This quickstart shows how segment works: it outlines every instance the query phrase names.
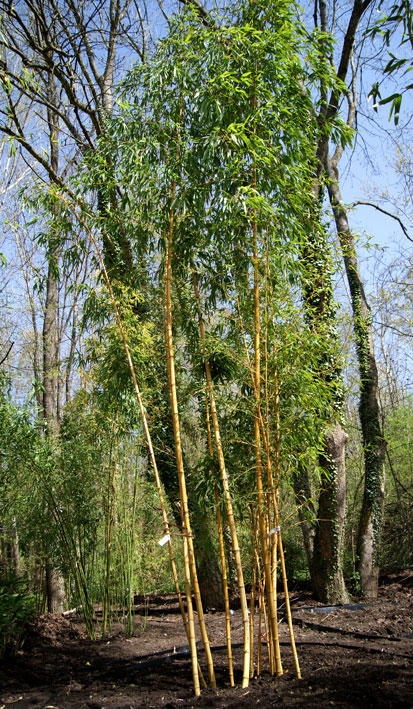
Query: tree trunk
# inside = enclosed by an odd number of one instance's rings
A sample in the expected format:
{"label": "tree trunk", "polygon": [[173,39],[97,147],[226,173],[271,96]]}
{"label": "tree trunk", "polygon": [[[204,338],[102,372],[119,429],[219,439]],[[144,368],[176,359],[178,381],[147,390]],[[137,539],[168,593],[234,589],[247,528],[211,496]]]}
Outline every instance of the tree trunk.
{"label": "tree trunk", "polygon": [[323,473],[318,511],[318,517],[314,540],[314,548],[310,570],[313,590],[320,601],[327,603],[343,603],[348,600],[342,570],[342,554],[346,499],[345,456],[345,444],[348,437],[338,422],[333,430],[326,432],[324,450],[319,462],[323,469]]}
{"label": "tree trunk", "polygon": [[18,541],[18,534],[15,519],[13,516],[9,524],[4,523],[0,525],[0,578],[7,578],[8,575],[12,573],[16,577],[20,575],[20,555]]}
{"label": "tree trunk", "polygon": [[372,336],[371,315],[359,270],[353,235],[349,226],[347,212],[343,202],[338,181],[338,170],[328,155],[325,162],[328,179],[328,191],[342,250],[351,296],[360,380],[359,414],[363,438],[365,469],[365,481],[363,501],[359,524],[357,543],[358,568],[363,593],[369,597],[377,597],[380,543],[383,519],[384,501],[386,443],[384,439],[381,424],[378,385],[378,375]]}
{"label": "tree trunk", "polygon": [[192,511],[193,528],[195,533],[194,544],[199,585],[201,594],[202,602],[204,608],[214,608],[218,610],[225,610],[225,602],[222,575],[217,558],[217,554],[210,537],[210,529],[209,520],[203,509],[197,504],[197,509]]}
{"label": "tree trunk", "polygon": [[47,561],[46,566],[46,584],[47,606],[48,613],[61,614],[65,609],[65,587],[63,578],[60,572],[54,568]]}
{"label": "tree trunk", "polygon": [[[56,274],[58,263],[58,256],[57,235],[51,232],[49,245],[47,283],[43,327],[43,390],[42,413],[46,424],[45,435],[57,437],[59,433],[59,423],[56,398],[57,392],[58,366],[57,353],[60,349],[58,342],[58,321],[57,317],[58,301],[58,283]],[[65,590],[63,578],[59,570],[55,568],[52,560],[47,557],[46,568],[46,582],[47,604],[49,612],[60,613],[65,609]],[[59,135],[59,119],[52,107],[57,105],[57,91],[55,79],[51,76],[48,86],[48,93],[51,107],[47,109],[50,149],[50,163],[54,172],[58,173],[59,153],[58,139]]]}
{"label": "tree trunk", "polygon": [[[49,237],[47,282],[43,326],[43,400],[42,404],[43,414],[46,424],[46,431],[48,435],[57,435],[59,427],[57,413],[56,399],[57,387],[57,341],[58,321],[57,317],[58,299],[58,288],[56,272],[57,272],[59,255],[57,243],[57,234],[51,233]],[[47,110],[47,116],[49,132],[50,156],[50,162],[53,170],[57,175],[59,162],[59,119],[52,106],[57,105],[57,92],[56,83],[53,77],[49,79],[47,89],[50,106]]]}
{"label": "tree trunk", "polygon": [[311,490],[308,472],[300,463],[298,468],[293,475],[293,484],[296,502],[298,507],[298,515],[303,536],[303,540],[307,559],[308,567],[311,571],[313,560],[314,546],[316,511],[313,500],[313,496]]}
{"label": "tree trunk", "polygon": [[54,262],[57,254],[53,253],[50,257],[48,268],[45,307],[44,311],[43,334],[43,390],[42,411],[46,424],[47,433],[51,435],[57,435],[59,426],[57,417],[56,404],[57,363],[56,360],[56,326],[57,322],[56,318],[58,294],[55,273],[56,266]]}
{"label": "tree trunk", "polygon": [[[310,243],[303,251],[303,259],[309,263],[310,272],[307,282],[303,284],[304,297],[309,321],[318,329],[317,320],[323,319],[327,323],[334,323],[331,275],[324,272],[328,267],[326,256],[325,245],[310,237]],[[329,160],[329,149],[330,131],[325,128],[334,120],[339,110],[341,93],[340,88],[332,87],[329,99],[327,86],[322,85],[321,90],[324,101],[318,115],[320,131],[315,157],[313,193],[315,206],[322,203],[321,177]],[[352,56],[356,35],[361,19],[373,0],[354,0],[343,39],[341,54],[337,63],[336,77],[341,81],[345,82]],[[340,494],[340,476],[344,478],[344,470],[340,472],[341,467],[344,463],[344,451],[342,464],[340,449],[342,444],[344,450],[345,440],[340,443],[341,436],[336,426],[337,442],[332,444],[334,450],[339,456],[336,466],[330,464],[335,460],[329,451],[331,434],[327,434],[326,441],[325,460],[331,476],[328,490],[324,489],[320,499],[320,506],[327,509],[320,509],[318,514],[326,512],[326,520],[336,504],[329,500],[334,492]],[[323,0],[315,4],[314,23],[326,34],[330,33],[327,15],[327,3]],[[336,589],[340,597],[342,584],[339,575],[334,583],[326,577],[326,589],[330,589],[334,597]],[[327,62],[331,61],[329,44],[321,41],[320,46]],[[335,368],[330,377],[339,388],[340,373],[339,368],[335,362]],[[355,105],[350,105],[348,125],[352,126]],[[337,519],[336,531],[332,528],[329,535],[340,534],[341,525]],[[317,545],[321,542],[320,534],[324,537],[326,529],[319,527]],[[341,550],[342,543],[341,538],[336,539],[337,550]],[[343,148],[339,145],[336,152],[339,161]],[[315,225],[320,224],[319,215],[315,214]],[[340,504],[337,496],[337,509],[345,504],[344,499]],[[338,394],[337,399],[337,413],[341,407]],[[338,574],[338,561],[332,567]],[[322,488],[326,488],[328,480],[325,480]],[[324,565],[325,572],[329,565]],[[307,534],[307,542],[311,541]],[[331,333],[326,335],[331,339]]]}
{"label": "tree trunk", "polygon": [[16,522],[15,517],[12,517],[11,522],[11,535],[12,553],[13,571],[16,577],[20,575],[21,570],[20,565],[20,555],[18,534]]}
{"label": "tree trunk", "polygon": [[0,528],[0,579],[7,576],[8,570],[8,559],[6,539],[6,525],[1,523]]}
{"label": "tree trunk", "polygon": [[[336,319],[332,279],[332,262],[326,235],[323,228],[320,215],[321,181],[317,174],[312,189],[314,197],[314,212],[310,221],[308,239],[302,250],[302,260],[305,267],[303,279],[303,292],[306,320],[321,346],[317,356],[317,369],[319,378],[329,386],[329,405],[335,420],[324,436],[324,448],[320,457],[320,464],[323,470],[318,507],[314,531],[304,515],[301,523],[307,554],[310,558],[310,573],[314,592],[320,600],[329,603],[342,603],[345,596],[345,590],[341,565],[343,544],[343,523],[345,512],[345,444],[347,437],[339,423],[343,397],[342,369],[337,344],[338,335],[335,328]],[[301,469],[294,484],[296,492],[308,495],[310,488],[309,473]],[[311,551],[314,533],[314,547]]]}

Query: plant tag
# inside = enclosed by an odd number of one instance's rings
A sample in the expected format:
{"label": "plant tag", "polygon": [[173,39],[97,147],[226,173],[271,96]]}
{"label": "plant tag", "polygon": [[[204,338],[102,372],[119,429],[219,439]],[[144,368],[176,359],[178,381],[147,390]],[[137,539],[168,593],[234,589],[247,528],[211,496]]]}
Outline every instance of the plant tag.
{"label": "plant tag", "polygon": [[281,527],[279,526],[276,527],[270,530],[270,533],[269,531],[268,536],[270,536],[276,533],[281,531]]}
{"label": "plant tag", "polygon": [[170,541],[170,536],[171,535],[167,534],[159,540],[158,544],[162,547]]}

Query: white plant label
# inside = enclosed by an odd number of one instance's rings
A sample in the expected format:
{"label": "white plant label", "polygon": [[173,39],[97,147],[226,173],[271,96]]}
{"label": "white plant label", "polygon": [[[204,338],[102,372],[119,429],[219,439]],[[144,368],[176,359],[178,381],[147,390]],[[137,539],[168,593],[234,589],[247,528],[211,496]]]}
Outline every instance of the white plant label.
{"label": "white plant label", "polygon": [[170,541],[170,536],[171,535],[167,534],[159,540],[158,544],[162,547]]}

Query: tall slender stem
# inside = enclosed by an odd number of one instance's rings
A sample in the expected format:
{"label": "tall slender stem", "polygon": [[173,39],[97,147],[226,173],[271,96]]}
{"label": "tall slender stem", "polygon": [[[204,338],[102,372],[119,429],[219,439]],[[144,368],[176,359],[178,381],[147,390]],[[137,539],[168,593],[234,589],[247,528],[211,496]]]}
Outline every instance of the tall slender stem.
{"label": "tall slender stem", "polygon": [[249,683],[250,663],[250,647],[249,626],[248,609],[240,550],[236,528],[228,476],[226,469],[218,417],[215,400],[213,383],[209,361],[207,357],[205,332],[200,303],[200,298],[195,270],[193,272],[193,287],[197,306],[201,343],[203,352],[208,392],[210,404],[218,461],[226,506],[228,522],[230,529],[237,573],[238,587],[240,596],[244,633],[244,655],[242,687],[248,687]]}
{"label": "tall slender stem", "polygon": [[[170,213],[165,274],[165,330],[167,365],[168,378],[172,415],[176,457],[180,494],[182,525],[182,531],[184,539],[184,556],[185,566],[189,564],[193,584],[194,596],[198,614],[198,620],[206,657],[210,680],[212,687],[216,685],[212,656],[205,624],[203,609],[198,581],[189,512],[181,439],[179,412],[177,394],[173,337],[172,306],[172,254],[174,227],[174,214],[172,209]],[[190,588],[188,585],[189,579],[186,578],[186,592],[188,611],[188,622],[191,623],[190,618],[192,614],[192,600]],[[196,653],[196,646],[191,647],[193,667],[197,666]],[[171,202],[174,198],[176,190],[176,181],[174,181],[171,196]],[[199,694],[199,686],[195,686],[195,673],[194,680],[195,694]],[[186,558],[185,551],[188,555]]]}
{"label": "tall slender stem", "polygon": [[[220,557],[225,608],[226,630],[228,664],[231,687],[235,685],[233,667],[231,637],[231,620],[226,566],[225,553],[225,546],[222,519],[219,496],[218,487],[215,481],[214,490],[215,502],[217,521],[219,541]],[[206,417],[208,444],[208,449],[212,461],[213,458],[213,447],[210,421],[208,388],[205,393],[206,399]]]}

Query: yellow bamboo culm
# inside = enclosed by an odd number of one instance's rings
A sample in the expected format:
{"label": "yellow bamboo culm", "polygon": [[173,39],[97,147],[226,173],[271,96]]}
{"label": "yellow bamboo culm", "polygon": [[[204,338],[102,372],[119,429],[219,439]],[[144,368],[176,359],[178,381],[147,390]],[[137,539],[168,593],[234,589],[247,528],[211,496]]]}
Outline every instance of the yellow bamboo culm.
{"label": "yellow bamboo culm", "polygon": [[225,550],[223,530],[222,519],[218,490],[217,486],[215,486],[215,499],[217,519],[219,538],[220,557],[221,563],[223,588],[224,592],[225,614],[227,647],[228,667],[230,683],[231,688],[235,686],[232,652],[231,637],[231,619],[229,599],[228,583],[226,569]]}
{"label": "yellow bamboo culm", "polygon": [[[231,620],[228,585],[226,565],[224,536],[218,489],[216,482],[214,486],[215,503],[219,542],[220,558],[225,609],[226,636],[227,644],[227,650],[228,666],[230,682],[231,687],[235,686],[233,667],[232,649],[231,640]],[[208,388],[205,392],[206,406],[206,418],[208,445],[209,454],[212,461],[214,456],[210,422],[209,405]]]}
{"label": "yellow bamboo culm", "polygon": [[289,596],[288,585],[284,554],[282,540],[281,529],[279,525],[279,510],[278,499],[279,483],[281,468],[281,433],[279,403],[279,390],[277,373],[275,373],[274,380],[274,407],[276,435],[275,457],[276,477],[277,483],[275,488],[272,476],[270,481],[273,492],[274,506],[275,515],[274,519],[277,532],[278,545],[286,608],[287,619],[294,664],[297,678],[301,680],[301,673],[295,641]]}
{"label": "yellow bamboo culm", "polygon": [[275,671],[275,663],[273,651],[270,639],[270,631],[266,609],[265,600],[265,581],[263,582],[262,577],[258,547],[258,544],[256,547],[255,555],[258,572],[259,584],[259,599],[260,609],[264,626],[264,633],[260,626],[259,641],[259,672],[257,663],[257,675],[260,675],[262,670],[262,638],[266,644],[268,656],[268,662],[270,674],[273,675]]}
{"label": "yellow bamboo culm", "polygon": [[192,672],[194,684],[194,692],[196,696],[200,696],[200,686],[198,668],[198,663],[196,647],[196,642],[194,618],[193,607],[191,593],[191,585],[190,564],[188,550],[188,539],[184,532],[183,537],[183,551],[184,563],[185,585],[185,590],[187,603],[188,619],[188,638],[191,651],[191,658]]}
{"label": "yellow bamboo culm", "polygon": [[258,620],[257,643],[257,676],[260,676],[262,671],[262,644],[263,640],[268,638],[266,628],[263,629],[263,621],[265,627],[265,623],[264,612],[265,614],[264,590],[262,582],[258,545],[258,538],[257,515],[254,515],[253,530],[253,550],[254,566],[258,599]]}
{"label": "yellow bamboo culm", "polygon": [[280,559],[284,589],[285,597],[287,620],[289,629],[290,639],[295,669],[297,678],[301,680],[301,673],[298,656],[296,648],[294,632],[293,628],[291,610],[289,598],[288,585],[282,541],[281,532],[278,532],[278,542]]}
{"label": "yellow bamboo culm", "polygon": [[260,676],[262,671],[262,653],[263,631],[263,604],[264,600],[263,595],[263,591],[259,573],[259,569],[257,567],[258,583],[258,605],[259,611],[258,626],[257,659],[257,676]]}
{"label": "yellow bamboo culm", "polygon": [[112,459],[112,449],[117,447],[111,445],[109,483],[109,506],[108,515],[105,522],[105,552],[106,556],[105,571],[104,593],[102,617],[102,637],[105,637],[108,629],[111,633],[111,624],[112,626],[110,607],[109,585],[111,554],[113,536],[115,512],[116,484],[116,461]]}
{"label": "yellow bamboo culm", "polygon": [[195,270],[193,273],[193,286],[198,312],[200,335],[204,359],[207,384],[218,462],[226,505],[228,524],[230,529],[237,573],[238,588],[240,596],[244,635],[243,666],[242,688],[246,688],[249,684],[250,662],[250,646],[248,609],[242,565],[240,552],[227,473],[221,440],[219,424],[215,401],[213,383],[209,361],[207,357],[204,325],[202,316],[200,299]]}
{"label": "yellow bamboo culm", "polygon": [[[264,568],[264,585],[267,599],[269,620],[266,635],[268,644],[269,666],[271,675],[275,673],[279,676],[283,673],[282,669],[279,640],[276,603],[272,581],[271,557],[269,551],[268,534],[264,516],[265,501],[262,478],[262,468],[261,455],[256,456],[256,469],[258,509],[262,514],[258,514],[262,557]],[[259,320],[258,324],[258,338],[256,329],[254,340],[255,357],[254,366],[251,364],[246,335],[238,297],[237,300],[238,313],[247,365],[251,376],[252,385],[256,401],[255,406],[254,431],[255,439],[261,447],[260,430],[265,431],[262,420],[261,407],[256,404],[258,396],[256,372],[258,368],[257,363],[259,351]],[[258,263],[258,253],[256,248],[257,257],[254,262],[258,265],[254,270],[255,282],[254,286],[255,314],[255,322],[257,322],[257,312],[259,312]],[[267,454],[267,467],[271,464],[265,435],[263,434],[264,443]]]}
{"label": "yellow bamboo culm", "polygon": [[[254,555],[252,573],[251,589],[250,602],[250,614],[249,618],[250,622],[250,678],[254,678],[254,633],[255,611],[255,605],[256,583],[257,579],[256,574],[256,566],[255,553]],[[251,514],[252,528],[255,529],[255,523],[253,510],[251,510]],[[254,544],[255,542],[255,531],[254,533]]]}
{"label": "yellow bamboo culm", "polygon": [[[182,522],[182,532],[186,544],[187,556],[183,558],[188,567],[186,574],[189,569],[193,587],[195,601],[198,615],[198,619],[208,670],[211,686],[215,689],[216,683],[212,657],[205,622],[199,586],[198,582],[188,504],[181,440],[179,414],[176,384],[175,365],[173,341],[172,314],[172,298],[171,294],[172,282],[172,248],[174,225],[174,216],[172,210],[170,214],[165,273],[165,296],[164,300],[165,316],[165,333],[168,379],[172,416],[176,456],[180,494]],[[188,623],[190,623],[190,607],[192,610],[192,601],[190,588],[186,588],[186,595],[188,610]],[[174,182],[171,197],[173,201],[176,189],[176,183]],[[196,655],[196,645],[191,647],[191,651]],[[190,581],[186,579],[186,585]]]}
{"label": "yellow bamboo culm", "polygon": [[[252,233],[253,237],[254,301],[254,367],[251,371],[255,398],[254,432],[255,448],[258,513],[262,556],[270,626],[270,639],[275,660],[275,667],[277,676],[282,675],[282,669],[279,644],[276,599],[274,592],[273,579],[271,564],[271,543],[268,537],[269,528],[265,521],[265,501],[262,476],[262,464],[260,427],[262,422],[261,407],[261,349],[260,336],[261,324],[260,301],[258,243],[257,211],[254,207],[252,211]],[[257,59],[254,64],[252,103],[252,108],[254,116],[257,106],[256,79],[258,72]],[[257,166],[254,158],[252,172],[252,187],[255,193],[257,187]],[[255,134],[256,132],[255,120],[252,127]]]}
{"label": "yellow bamboo culm", "polygon": [[258,586],[258,632],[257,639],[258,637],[257,648],[257,677],[261,676],[262,662],[262,605],[261,590]]}
{"label": "yellow bamboo culm", "polygon": [[275,659],[275,671],[278,677],[283,673],[282,669],[279,645],[277,613],[274,591],[271,564],[270,543],[268,535],[269,531],[266,524],[265,503],[262,475],[261,441],[260,424],[262,419],[260,398],[261,380],[260,322],[259,262],[258,257],[258,238],[256,217],[254,213],[253,229],[254,251],[254,362],[253,379],[255,399],[254,433],[255,443],[256,470],[258,509],[258,513],[265,583],[267,599],[272,649]]}

